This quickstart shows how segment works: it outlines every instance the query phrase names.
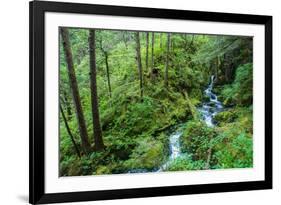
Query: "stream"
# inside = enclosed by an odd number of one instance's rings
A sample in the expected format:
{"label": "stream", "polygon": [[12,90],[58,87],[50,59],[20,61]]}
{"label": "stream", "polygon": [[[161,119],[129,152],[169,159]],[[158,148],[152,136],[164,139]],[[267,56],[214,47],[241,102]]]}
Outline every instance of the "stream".
{"label": "stream", "polygon": [[210,83],[207,89],[204,91],[206,96],[209,98],[209,101],[203,103],[201,107],[198,108],[198,110],[201,114],[203,119],[207,125],[207,126],[212,127],[215,125],[214,122],[214,117],[215,115],[223,110],[223,106],[221,102],[219,101],[218,100],[217,95],[212,92],[214,80],[214,75],[212,75],[211,78]]}
{"label": "stream", "polygon": [[[223,106],[221,102],[218,100],[217,95],[212,92],[213,88],[214,80],[215,76],[213,74],[210,79],[210,82],[208,86],[204,91],[205,95],[210,99],[202,104],[202,106],[197,108],[201,115],[207,126],[211,127],[215,126],[214,117],[215,115],[223,110]],[[176,128],[174,132],[172,132],[169,138],[169,157],[167,161],[157,170],[157,172],[165,170],[173,160],[174,160],[182,154],[181,152],[180,143],[180,138],[183,132],[182,126],[178,126],[177,129]]]}
{"label": "stream", "polygon": [[170,135],[169,140],[169,152],[170,154],[168,159],[167,162],[162,165],[157,171],[158,172],[165,170],[170,164],[171,162],[181,155],[180,144],[180,138],[183,132],[181,127],[174,132]]}

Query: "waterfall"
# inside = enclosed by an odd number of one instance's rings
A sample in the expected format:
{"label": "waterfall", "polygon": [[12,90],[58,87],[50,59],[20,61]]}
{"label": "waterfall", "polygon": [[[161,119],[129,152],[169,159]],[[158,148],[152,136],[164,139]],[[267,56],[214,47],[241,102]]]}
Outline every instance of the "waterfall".
{"label": "waterfall", "polygon": [[178,129],[178,130],[172,133],[169,138],[169,149],[170,153],[168,161],[161,166],[159,170],[156,171],[159,172],[165,170],[173,160],[177,158],[181,155],[180,146],[180,136],[181,136],[183,132],[182,129]]}
{"label": "waterfall", "polygon": [[213,74],[210,79],[210,82],[207,88],[204,92],[209,99],[208,101],[203,103],[202,106],[203,107],[198,108],[198,109],[202,116],[202,118],[209,127],[213,127],[214,125],[214,121],[213,119],[215,115],[223,110],[223,106],[221,102],[218,100],[217,95],[213,93],[213,88],[214,80],[215,76]]}

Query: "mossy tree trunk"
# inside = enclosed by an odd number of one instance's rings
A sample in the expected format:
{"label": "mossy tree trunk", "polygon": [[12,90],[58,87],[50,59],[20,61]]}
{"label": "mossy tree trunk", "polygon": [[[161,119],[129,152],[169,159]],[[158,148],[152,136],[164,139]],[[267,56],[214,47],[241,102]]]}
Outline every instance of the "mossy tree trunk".
{"label": "mossy tree trunk", "polygon": [[154,34],[152,31],[151,49],[151,78],[152,82],[155,80],[154,75]]}
{"label": "mossy tree trunk", "polygon": [[62,97],[61,102],[63,102],[66,108],[67,114],[67,119],[70,120],[71,120],[72,116],[72,111],[71,104],[69,98],[69,96],[68,96],[66,91],[64,89],[62,92],[63,99]]}
{"label": "mossy tree trunk", "polygon": [[136,58],[138,69],[139,74],[140,88],[140,96],[142,100],[143,98],[143,74],[142,67],[141,58],[140,45],[140,41],[139,32],[137,32],[135,33],[136,45]]}
{"label": "mossy tree trunk", "polygon": [[146,32],[146,73],[148,70],[148,64],[149,50],[149,32]]}
{"label": "mossy tree trunk", "polygon": [[103,142],[102,133],[100,122],[99,113],[97,88],[96,73],[96,62],[95,41],[95,31],[94,29],[90,29],[89,34],[89,52],[90,58],[89,56],[90,64],[90,77],[91,97],[92,118],[93,125],[94,141],[95,143],[94,148],[96,151],[100,151],[104,149],[105,147]]}
{"label": "mossy tree trunk", "polygon": [[67,28],[61,28],[61,31],[60,29],[62,39],[64,52],[66,61],[67,62],[68,74],[70,85],[72,92],[73,101],[75,106],[77,119],[78,120],[78,124],[83,151],[86,153],[90,152],[91,148],[88,138],[88,135],[83,111],[80,98],[78,86],[75,73],[72,54],[69,37],[69,32]]}
{"label": "mossy tree trunk", "polygon": [[169,63],[170,47],[170,33],[168,33],[167,36],[167,46],[166,57],[165,72],[165,76],[164,83],[167,88],[168,86],[168,71]]}
{"label": "mossy tree trunk", "polygon": [[74,137],[71,131],[69,126],[65,115],[62,107],[60,103],[60,109],[63,120],[65,124],[66,129],[70,138],[72,143],[73,143],[74,148],[79,158],[81,157],[79,149],[77,144],[74,139]]}
{"label": "mossy tree trunk", "polygon": [[[110,78],[110,71],[108,59],[109,59],[109,52],[108,50],[110,49],[106,49],[106,48],[103,44],[103,39],[101,34],[99,41],[98,39],[99,47],[104,57],[105,64],[106,70],[107,82],[108,86],[109,96],[111,99],[112,95],[111,83]],[[126,42],[125,39],[124,42]]]}
{"label": "mossy tree trunk", "polygon": [[106,52],[104,52],[105,59],[106,69],[107,77],[108,87],[110,99],[112,96],[111,84],[110,79],[109,67],[108,58],[108,53]]}
{"label": "mossy tree trunk", "polygon": [[160,33],[160,47],[162,50],[162,33]]}

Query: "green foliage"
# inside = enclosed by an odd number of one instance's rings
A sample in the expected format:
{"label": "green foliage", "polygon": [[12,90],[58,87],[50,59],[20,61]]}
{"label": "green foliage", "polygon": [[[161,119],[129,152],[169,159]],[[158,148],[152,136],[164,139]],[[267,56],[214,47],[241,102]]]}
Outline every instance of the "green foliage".
{"label": "green foliage", "polygon": [[181,138],[182,148],[184,152],[191,153],[194,159],[197,160],[206,160],[207,158],[207,154],[206,154],[211,145],[211,141],[216,135],[216,134],[215,130],[207,126],[204,122],[196,120],[188,122],[183,134]]}
{"label": "green foliage", "polygon": [[[146,32],[140,32],[140,49],[143,71],[143,98],[140,97],[140,83],[136,57],[136,45],[134,37],[135,32],[126,31],[96,30],[96,39],[97,92],[99,104],[99,110],[103,139],[106,146],[106,150],[99,152],[92,152],[86,155],[82,153],[78,125],[69,82],[68,72],[61,41],[60,42],[60,96],[65,100],[61,102],[63,109],[70,109],[71,114],[67,113],[67,121],[82,156],[78,157],[63,121],[60,116],[60,176],[67,176],[113,174],[145,171],[155,171],[169,159],[169,132],[171,128],[185,122],[183,134],[180,139],[182,155],[173,161],[166,167],[166,171],[191,170],[198,170],[205,169],[209,151],[211,150],[210,168],[229,168],[252,167],[252,131],[253,127],[252,116],[252,74],[253,70],[252,57],[252,38],[241,37],[188,34],[171,34],[171,47],[168,59],[168,86],[164,85],[164,75],[166,71],[167,34],[155,32],[154,59],[155,77],[152,81],[151,54],[151,31],[149,35],[148,69],[146,65]],[[69,29],[75,72],[90,143],[94,147],[90,90],[89,67],[88,29],[73,29]],[[216,126],[212,129],[203,122],[196,108],[205,100],[203,91],[209,83],[211,74],[216,75],[215,87],[219,97],[226,106],[225,110],[215,116]],[[109,75],[112,93],[110,98],[109,92],[105,56],[105,52],[108,57]],[[230,75],[226,72],[231,67]]]}
{"label": "green foliage", "polygon": [[129,134],[133,136],[136,135],[140,134],[150,129],[151,129],[151,125],[153,118],[150,117],[154,115],[154,114],[156,107],[156,106],[150,98],[144,98],[143,102],[137,102],[134,104],[129,104],[124,115],[121,115],[117,120],[115,126],[122,128],[125,132],[125,134]]}
{"label": "green foliage", "polygon": [[230,123],[234,121],[237,117],[236,109],[231,109],[224,111],[217,114],[216,114],[214,118],[216,122],[220,124],[221,123]]}
{"label": "green foliage", "polygon": [[[252,121],[252,107],[246,108],[241,108],[237,107],[217,114],[215,118],[219,124],[219,126],[215,128],[207,127],[202,121],[189,121],[186,126],[182,138],[181,136],[182,150],[183,152],[191,154],[194,163],[195,162],[206,163],[208,156],[208,150],[211,150],[212,154],[210,164],[212,169],[227,168],[238,168],[253,167],[253,158]],[[180,168],[179,162],[174,162],[174,166],[184,170],[184,168]],[[193,164],[186,159],[186,164],[192,166]]]}
{"label": "green foliage", "polygon": [[204,169],[205,165],[205,162],[202,160],[196,160],[196,161],[190,156],[192,155],[183,154],[170,163],[165,170],[166,171],[177,171],[194,170],[200,170]]}
{"label": "green foliage", "polygon": [[154,140],[147,138],[143,138],[145,139],[140,139],[129,160],[125,161],[124,166],[129,170],[135,170],[142,169],[150,171],[153,170],[163,164],[167,151],[165,148],[164,144],[160,141]]}
{"label": "green foliage", "polygon": [[234,168],[253,167],[253,151],[252,128],[252,107],[245,108],[237,107],[233,108],[228,112],[230,116],[227,120],[223,121],[223,120],[219,123],[220,127],[217,128],[218,135],[215,140],[214,147],[214,160],[216,163],[215,168]]}
{"label": "green foliage", "polygon": [[233,132],[229,131],[225,133],[222,133],[220,137],[224,139],[224,142],[222,142],[216,145],[215,149],[217,150],[214,155],[214,156],[217,161],[217,165],[216,163],[215,168],[239,168],[252,167],[253,165],[253,141],[251,136],[245,133],[241,133],[233,136]]}
{"label": "green foliage", "polygon": [[246,61],[246,62],[251,60],[251,50],[252,42],[251,38],[247,37],[227,36],[208,36],[207,39],[203,45],[199,50],[194,57],[194,61],[198,62],[199,63],[211,63],[214,58],[220,57],[226,55],[224,54],[232,53],[232,54],[238,50],[241,52],[236,56],[232,56],[235,58],[243,58],[244,62]]}
{"label": "green foliage", "polygon": [[248,63],[240,66],[237,68],[234,82],[232,84],[224,86],[224,88],[222,92],[222,96],[224,99],[224,104],[228,105],[233,104],[248,106],[252,104],[253,96],[252,97],[253,87],[253,77],[252,79],[253,71],[253,67],[252,63]]}

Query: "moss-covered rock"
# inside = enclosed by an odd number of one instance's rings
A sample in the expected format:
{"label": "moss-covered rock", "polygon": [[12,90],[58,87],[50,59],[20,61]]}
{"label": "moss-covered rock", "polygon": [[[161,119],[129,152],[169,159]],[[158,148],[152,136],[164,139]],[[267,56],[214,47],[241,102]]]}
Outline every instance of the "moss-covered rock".
{"label": "moss-covered rock", "polygon": [[131,155],[129,160],[125,161],[124,165],[128,171],[131,170],[139,169],[154,170],[154,169],[159,167],[164,161],[167,155],[167,151],[165,148],[164,144],[160,141],[152,140],[154,139],[144,138],[146,139],[141,139],[139,140],[139,144],[135,149]]}
{"label": "moss-covered rock", "polygon": [[111,172],[111,170],[106,166],[98,166],[95,173],[93,173],[99,175],[104,174],[110,174]]}
{"label": "moss-covered rock", "polygon": [[213,139],[216,134],[215,130],[214,129],[207,126],[204,122],[200,121],[192,121],[188,122],[186,127],[181,138],[182,151],[192,154],[195,160],[206,160],[207,158],[207,152],[210,147],[210,143],[211,139]]}
{"label": "moss-covered rock", "polygon": [[215,123],[216,121],[219,124],[224,123],[228,123],[232,122],[237,118],[237,114],[235,110],[234,109],[230,109],[222,112],[220,112],[214,116]]}

